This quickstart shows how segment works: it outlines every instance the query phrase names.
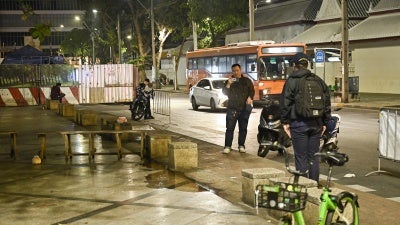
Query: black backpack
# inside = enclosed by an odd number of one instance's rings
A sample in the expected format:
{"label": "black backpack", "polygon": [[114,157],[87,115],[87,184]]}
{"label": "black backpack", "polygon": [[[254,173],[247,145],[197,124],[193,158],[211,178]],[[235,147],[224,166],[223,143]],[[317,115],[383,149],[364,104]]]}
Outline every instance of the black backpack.
{"label": "black backpack", "polygon": [[311,118],[320,117],[324,114],[325,108],[325,96],[324,87],[326,86],[320,78],[316,74],[311,73],[300,78],[298,85],[298,92],[295,97],[295,110],[297,115],[304,118]]}

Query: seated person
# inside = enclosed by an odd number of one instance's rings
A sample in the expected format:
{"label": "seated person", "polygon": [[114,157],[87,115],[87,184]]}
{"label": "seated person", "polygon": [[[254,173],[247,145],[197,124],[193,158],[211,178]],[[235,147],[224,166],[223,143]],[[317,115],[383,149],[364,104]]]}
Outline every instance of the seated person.
{"label": "seated person", "polygon": [[50,96],[51,100],[59,100],[60,104],[62,102],[62,98],[66,95],[65,94],[61,92],[61,83],[57,83],[56,85],[51,88],[51,91]]}

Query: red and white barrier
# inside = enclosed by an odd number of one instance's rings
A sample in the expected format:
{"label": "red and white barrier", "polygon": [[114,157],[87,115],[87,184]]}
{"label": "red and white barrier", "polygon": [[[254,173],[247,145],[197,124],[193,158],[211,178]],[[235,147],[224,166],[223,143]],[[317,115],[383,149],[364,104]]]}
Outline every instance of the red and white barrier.
{"label": "red and white barrier", "polygon": [[[51,87],[46,87],[40,88],[32,87],[30,88],[12,88],[0,89],[0,106],[19,106],[40,105],[44,105],[46,102],[46,98],[49,99],[50,97],[50,93]],[[78,99],[79,99],[78,92],[78,87],[61,87],[61,91],[66,95],[63,101],[73,104],[79,104]]]}

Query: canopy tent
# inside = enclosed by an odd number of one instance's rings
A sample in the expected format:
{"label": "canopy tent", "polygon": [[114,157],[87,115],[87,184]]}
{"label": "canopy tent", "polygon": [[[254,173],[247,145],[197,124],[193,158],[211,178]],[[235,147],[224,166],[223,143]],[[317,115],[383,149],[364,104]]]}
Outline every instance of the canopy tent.
{"label": "canopy tent", "polygon": [[29,45],[27,45],[19,49],[14,52],[7,54],[2,64],[63,64],[63,57],[55,56],[50,56],[50,55],[35,48]]}

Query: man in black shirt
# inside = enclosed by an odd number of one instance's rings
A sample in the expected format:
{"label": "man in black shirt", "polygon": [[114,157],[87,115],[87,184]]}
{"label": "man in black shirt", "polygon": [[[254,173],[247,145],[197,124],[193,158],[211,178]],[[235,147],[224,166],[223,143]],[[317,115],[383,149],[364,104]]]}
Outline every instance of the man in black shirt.
{"label": "man in black shirt", "polygon": [[245,147],[245,142],[247,134],[247,130],[248,122],[252,109],[253,102],[253,98],[255,93],[253,84],[251,80],[247,77],[243,76],[240,64],[232,64],[232,77],[228,79],[225,85],[222,90],[224,94],[228,96],[228,103],[226,117],[225,147],[224,148],[223,153],[228,154],[231,150],[236,123],[238,123],[239,129],[239,133],[238,142],[239,152],[243,153],[246,152]]}

